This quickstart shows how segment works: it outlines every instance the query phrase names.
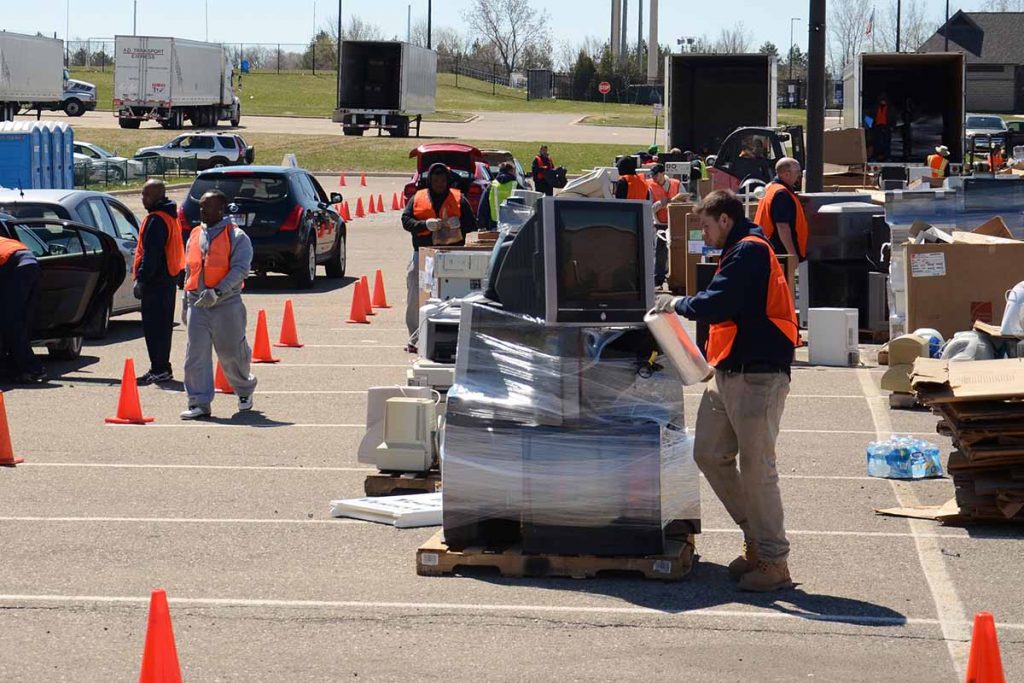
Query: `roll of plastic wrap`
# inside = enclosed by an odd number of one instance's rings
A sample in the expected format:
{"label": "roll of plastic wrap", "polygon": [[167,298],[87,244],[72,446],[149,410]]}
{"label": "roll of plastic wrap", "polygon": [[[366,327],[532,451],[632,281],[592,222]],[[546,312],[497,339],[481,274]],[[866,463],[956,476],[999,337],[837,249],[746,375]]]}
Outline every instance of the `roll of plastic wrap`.
{"label": "roll of plastic wrap", "polygon": [[659,344],[663,352],[676,369],[686,386],[697,384],[710,378],[712,371],[701,352],[685,329],[679,316],[672,312],[656,313],[652,311],[645,316],[644,321]]}

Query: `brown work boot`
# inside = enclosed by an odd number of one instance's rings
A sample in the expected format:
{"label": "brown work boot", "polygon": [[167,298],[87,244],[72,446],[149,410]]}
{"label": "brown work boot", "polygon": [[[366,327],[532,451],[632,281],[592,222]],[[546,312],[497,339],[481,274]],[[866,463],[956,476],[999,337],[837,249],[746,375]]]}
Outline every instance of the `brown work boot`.
{"label": "brown work boot", "polygon": [[729,577],[734,581],[739,581],[743,575],[755,569],[758,561],[757,541],[745,540],[743,546],[743,554],[732,561],[728,566]]}
{"label": "brown work boot", "polygon": [[739,589],[744,591],[759,592],[769,592],[785,588],[789,588],[794,585],[791,579],[786,560],[771,561],[767,560],[759,560],[755,568],[741,577],[739,581]]}

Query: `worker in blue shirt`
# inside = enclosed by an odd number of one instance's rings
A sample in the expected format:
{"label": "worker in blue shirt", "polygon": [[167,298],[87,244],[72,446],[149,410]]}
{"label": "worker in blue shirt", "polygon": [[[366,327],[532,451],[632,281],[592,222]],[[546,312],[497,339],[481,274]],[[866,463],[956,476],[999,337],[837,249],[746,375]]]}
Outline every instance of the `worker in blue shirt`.
{"label": "worker in blue shirt", "polygon": [[656,311],[672,311],[689,319],[710,324],[706,356],[715,371],[702,398],[697,418],[693,457],[744,536],[744,553],[729,565],[729,572],[743,590],[766,592],[792,586],[788,565],[789,543],[786,536],[776,460],[775,445],[789,387],[791,366],[799,336],[793,301],[782,268],[762,230],[747,219],[741,201],[730,191],[713,191],[695,208],[707,246],[723,250],[717,273],[705,291],[688,297],[658,296]]}

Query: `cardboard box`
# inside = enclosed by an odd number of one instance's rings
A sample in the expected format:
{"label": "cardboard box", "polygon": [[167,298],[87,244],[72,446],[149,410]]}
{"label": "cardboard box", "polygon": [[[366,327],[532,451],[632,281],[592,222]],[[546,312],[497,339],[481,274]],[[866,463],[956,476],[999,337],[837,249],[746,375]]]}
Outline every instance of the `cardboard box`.
{"label": "cardboard box", "polygon": [[1001,320],[1005,306],[1005,293],[1024,279],[1024,242],[1007,241],[996,244],[910,244],[906,245],[907,329],[932,328],[938,330],[947,340],[959,331],[971,330],[976,320],[992,324]]}
{"label": "cardboard box", "polygon": [[1013,399],[1024,395],[1024,358],[995,360],[951,362],[946,360],[922,359],[915,361],[911,375],[911,383],[915,391],[927,394],[929,403],[942,403],[964,401]]}
{"label": "cardboard box", "polygon": [[844,166],[862,165],[867,163],[867,154],[864,129],[859,127],[839,130],[825,130],[823,139],[824,161],[826,163]]}
{"label": "cardboard box", "polygon": [[995,216],[974,229],[972,233],[976,234],[1008,239],[1012,239],[1013,235],[1003,220],[1001,216]]}

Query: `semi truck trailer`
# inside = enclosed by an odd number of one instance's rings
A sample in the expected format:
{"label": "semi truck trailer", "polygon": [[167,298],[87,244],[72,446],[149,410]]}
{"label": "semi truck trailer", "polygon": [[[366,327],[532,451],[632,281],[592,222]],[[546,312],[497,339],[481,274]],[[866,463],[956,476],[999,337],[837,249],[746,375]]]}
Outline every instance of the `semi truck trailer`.
{"label": "semi truck trailer", "polygon": [[60,102],[64,92],[64,42],[58,39],[0,31],[0,121],[10,121],[23,109],[48,109],[45,103]]}
{"label": "semi truck trailer", "polygon": [[239,124],[241,113],[240,102],[234,91],[233,72],[222,45],[178,38],[143,36],[116,36],[113,108],[121,128],[138,128],[143,121],[155,120],[168,129],[181,129],[187,119],[195,127],[216,127],[220,121],[230,121],[233,127]]}
{"label": "semi truck trailer", "polygon": [[368,129],[376,128],[380,132],[386,130],[394,137],[407,137],[413,124],[419,137],[422,115],[436,111],[436,93],[437,52],[403,42],[390,41],[342,41],[336,106],[332,121],[342,124],[344,135],[362,135]]}

